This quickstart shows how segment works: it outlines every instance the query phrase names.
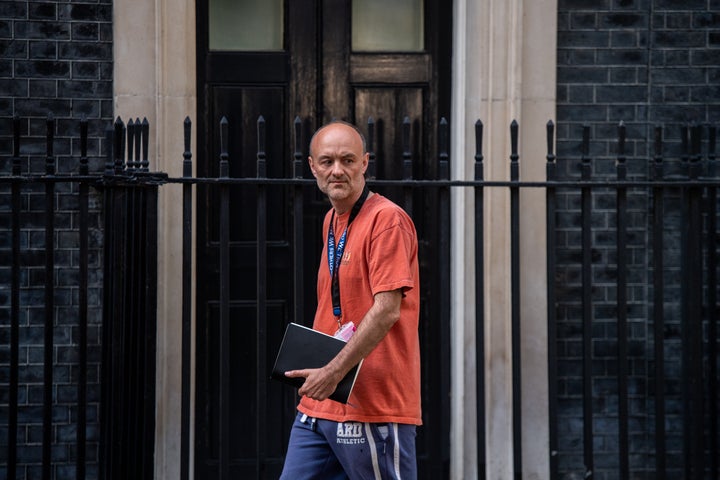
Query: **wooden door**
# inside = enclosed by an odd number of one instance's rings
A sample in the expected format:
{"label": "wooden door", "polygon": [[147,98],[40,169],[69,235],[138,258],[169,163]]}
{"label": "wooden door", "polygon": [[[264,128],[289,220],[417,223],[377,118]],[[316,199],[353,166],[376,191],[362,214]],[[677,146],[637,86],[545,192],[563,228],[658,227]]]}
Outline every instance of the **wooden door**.
{"label": "wooden door", "polygon": [[[425,0],[423,7],[423,42],[419,50],[410,52],[352,51],[352,4],[351,0],[281,0],[281,44],[256,50],[211,48],[211,18],[233,1],[213,0],[217,3],[198,2],[198,176],[217,177],[219,160],[219,121],[224,115],[229,121],[230,177],[255,177],[256,120],[261,114],[267,123],[267,177],[292,178],[293,118],[300,117],[303,129],[303,159],[307,157],[307,143],[314,129],[332,119],[350,120],[366,130],[367,119],[372,115],[376,125],[377,178],[402,179],[400,127],[406,116],[410,122],[414,152],[413,173],[414,178],[436,178],[437,125],[440,117],[449,115],[450,30],[451,5],[434,0]],[[197,313],[195,478],[221,478],[219,464],[221,451],[228,457],[228,478],[276,478],[281,469],[296,400],[293,390],[257,377],[255,310],[256,199],[253,188],[234,188],[231,193],[230,312],[230,408],[222,413],[218,406],[218,306],[217,193],[213,187],[198,188],[197,259]],[[423,378],[424,427],[419,430],[418,449],[421,476],[429,479],[447,476],[449,431],[448,398],[439,385],[447,384],[448,366],[441,354],[449,347],[438,345],[441,312],[432,294],[437,291],[438,254],[433,229],[437,212],[431,195],[414,194],[411,206],[421,239]],[[310,324],[314,313],[316,272],[321,249],[320,224],[329,204],[313,185],[305,189],[304,280],[304,319],[295,319],[293,301],[292,187],[277,185],[269,188],[267,275],[268,279],[266,341],[270,358],[289,320]],[[219,430],[224,420],[230,429],[229,445],[221,445]],[[379,189],[402,205],[404,200],[398,189]],[[258,403],[264,401],[262,411],[268,412],[264,419],[257,419]],[[312,178],[306,165],[304,176]]]}

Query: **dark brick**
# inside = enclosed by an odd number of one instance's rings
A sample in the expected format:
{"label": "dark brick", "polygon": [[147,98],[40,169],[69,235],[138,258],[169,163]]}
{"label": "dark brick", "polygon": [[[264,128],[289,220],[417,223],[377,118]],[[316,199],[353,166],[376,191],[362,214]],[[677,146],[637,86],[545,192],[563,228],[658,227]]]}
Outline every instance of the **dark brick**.
{"label": "dark brick", "polygon": [[616,86],[597,87],[596,92],[596,101],[599,103],[631,103],[642,102],[646,100],[646,88],[643,86],[636,87],[624,85],[621,89]]}
{"label": "dark brick", "polygon": [[710,32],[708,35],[708,46],[711,47],[719,47],[720,45],[720,32]]}
{"label": "dark brick", "polygon": [[28,97],[28,80],[20,80],[0,79],[0,95],[6,96],[19,97]]}
{"label": "dark brick", "polygon": [[609,32],[597,31],[566,31],[564,32],[558,32],[558,44],[588,47],[609,47]]}
{"label": "dark brick", "polygon": [[17,39],[37,39],[68,40],[70,37],[70,29],[69,24],[60,22],[50,22],[46,21],[40,22],[29,22],[18,22],[15,26],[15,34]]}
{"label": "dark brick", "polygon": [[72,41],[84,40],[97,41],[99,38],[99,27],[97,23],[74,23],[72,26]]}
{"label": "dark brick", "polygon": [[60,45],[59,57],[63,59],[69,59],[90,60],[94,59],[99,60],[104,60],[112,57],[112,48],[110,44],[100,44],[92,42],[69,42]]}
{"label": "dark brick", "polygon": [[573,85],[568,88],[568,103],[586,103],[590,99],[594,97],[594,87],[590,86],[583,85],[581,86]]}
{"label": "dark brick", "polygon": [[0,19],[0,38],[11,39],[12,37],[12,27],[11,22]]}
{"label": "dark brick", "polygon": [[36,80],[30,79],[29,82],[30,97],[33,98],[56,97],[57,93],[57,82],[54,80]]}
{"label": "dark brick", "polygon": [[57,42],[47,41],[30,41],[30,53],[29,58],[34,60],[37,59],[57,59],[58,51],[57,46]]}
{"label": "dark brick", "polygon": [[638,35],[637,31],[616,30],[611,32],[610,43],[612,48],[621,48],[638,47],[641,43],[638,39]]}
{"label": "dark brick", "polygon": [[26,116],[30,115],[35,116],[41,116],[45,117],[48,113],[52,112],[56,117],[61,116],[70,116],[71,104],[69,100],[39,99],[24,100],[20,99],[16,101],[16,108],[19,115]]}
{"label": "dark brick", "polygon": [[95,62],[72,62],[72,78],[77,79],[98,79],[99,76],[98,71],[98,64]]}
{"label": "dark brick", "polygon": [[608,13],[608,14],[599,15],[600,25],[609,28],[644,28],[648,25],[648,20],[647,16],[643,14],[627,13]]}
{"label": "dark brick", "polygon": [[680,12],[674,12],[669,14],[664,15],[665,23],[665,28],[673,30],[677,30],[681,29],[688,30],[691,26],[692,17],[690,13]]}
{"label": "dark brick", "polygon": [[690,90],[690,101],[694,103],[720,103],[720,86],[716,85],[711,86],[705,86],[693,87]]}
{"label": "dark brick", "polygon": [[637,49],[603,49],[598,51],[598,64],[609,65],[634,65],[647,63],[647,53],[645,50]]}
{"label": "dark brick", "polygon": [[12,19],[25,19],[27,16],[28,6],[28,2],[24,1],[4,1],[0,3],[0,17]]}
{"label": "dark brick", "polygon": [[58,61],[40,60],[38,61],[20,61],[16,62],[16,75],[20,77],[41,77],[64,78],[69,78],[70,66],[69,62],[63,61]]}
{"label": "dark brick", "polygon": [[668,66],[690,66],[690,50],[671,50],[664,53],[663,62],[657,65]]}
{"label": "dark brick", "polygon": [[661,48],[665,47],[670,48],[699,48],[705,46],[705,34],[702,32],[676,31],[663,31],[659,32],[652,32],[653,43],[657,48]]}
{"label": "dark brick", "polygon": [[589,10],[598,11],[607,10],[609,6],[609,0],[558,0],[558,10],[562,11],[583,10]]}
{"label": "dark brick", "polygon": [[654,8],[658,10],[684,10],[682,11],[694,10],[703,11],[706,7],[706,0],[683,0],[681,3],[676,0],[654,0]]}
{"label": "dark brick", "polygon": [[57,9],[55,3],[29,3],[28,18],[32,20],[55,20],[57,17]]}
{"label": "dark brick", "polygon": [[28,45],[26,41],[6,40],[0,40],[0,56],[7,58],[26,58],[28,53]]}
{"label": "dark brick", "polygon": [[557,76],[558,83],[563,84],[603,84],[607,82],[608,76],[608,72],[606,68],[597,67],[584,67],[578,68],[558,67]]}
{"label": "dark brick", "polygon": [[687,103],[690,99],[690,89],[686,87],[676,87],[670,86],[663,89],[663,98],[665,102],[672,103]]}
{"label": "dark brick", "polygon": [[65,97],[76,98],[82,96],[89,99],[94,98],[107,98],[112,95],[111,85],[107,82],[89,81],[84,81],[76,80],[74,81],[60,81],[58,84],[58,96]]}
{"label": "dark brick", "polygon": [[99,9],[98,5],[88,4],[81,4],[77,3],[68,5],[61,9],[59,15],[60,19],[78,21],[94,21],[99,20]]}
{"label": "dark brick", "polygon": [[569,30],[588,29],[595,29],[597,25],[597,15],[592,12],[588,13],[582,12],[584,13],[576,13],[570,14],[569,18],[570,22],[570,27],[565,28]]}
{"label": "dark brick", "polygon": [[720,29],[720,12],[702,12],[693,16],[693,23],[692,21],[693,28],[709,28]]}
{"label": "dark brick", "polygon": [[704,50],[693,51],[691,54],[691,64],[695,66],[703,65],[712,66],[716,66],[720,65],[720,49],[714,50],[706,49]]}
{"label": "dark brick", "polygon": [[623,83],[630,84],[634,84],[639,83],[639,77],[643,78],[642,72],[638,75],[638,68],[634,67],[627,67],[625,68],[612,68],[610,71],[610,82],[617,84]]}
{"label": "dark brick", "polygon": [[699,68],[658,68],[651,71],[651,83],[659,85],[676,85],[699,84],[703,84],[705,78],[704,71]]}
{"label": "dark brick", "polygon": [[596,62],[596,51],[591,49],[586,49],[582,50],[561,50],[557,55],[562,58],[562,64],[567,66],[574,65],[594,65]]}

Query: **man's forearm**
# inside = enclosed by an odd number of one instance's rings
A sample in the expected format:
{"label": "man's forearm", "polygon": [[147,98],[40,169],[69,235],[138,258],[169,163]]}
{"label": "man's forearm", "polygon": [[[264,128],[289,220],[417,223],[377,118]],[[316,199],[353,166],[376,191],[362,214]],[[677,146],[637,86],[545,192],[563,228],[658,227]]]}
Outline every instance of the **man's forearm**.
{"label": "man's forearm", "polygon": [[385,292],[380,292],[375,297],[374,303],[360,322],[355,333],[350,339],[347,344],[325,368],[339,379],[343,378],[346,373],[370,353],[382,340],[392,327],[400,319],[400,304],[402,300],[402,294],[400,290]]}

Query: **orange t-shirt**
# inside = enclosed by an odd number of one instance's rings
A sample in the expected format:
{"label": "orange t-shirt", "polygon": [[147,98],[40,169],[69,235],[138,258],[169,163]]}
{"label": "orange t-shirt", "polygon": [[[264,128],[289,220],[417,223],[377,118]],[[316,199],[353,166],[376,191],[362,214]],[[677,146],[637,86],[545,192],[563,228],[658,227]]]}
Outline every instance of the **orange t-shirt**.
{"label": "orange t-shirt", "polygon": [[[349,227],[344,252],[338,272],[343,322],[353,321],[357,326],[372,305],[376,293],[400,289],[404,292],[399,319],[384,338],[364,360],[347,405],[330,400],[319,402],[303,396],[298,407],[299,411],[313,417],[336,421],[389,422],[420,425],[422,423],[420,397],[420,359],[418,329],[419,313],[419,293],[418,242],[414,224],[408,215],[398,206],[378,193],[369,197]],[[313,328],[332,335],[338,330],[338,324],[332,310],[331,283],[325,242],[319,270],[317,290],[318,304]],[[338,225],[334,227],[336,241],[342,235],[349,216],[349,212],[335,217]],[[326,240],[331,216],[329,211],[324,221],[323,232]]]}

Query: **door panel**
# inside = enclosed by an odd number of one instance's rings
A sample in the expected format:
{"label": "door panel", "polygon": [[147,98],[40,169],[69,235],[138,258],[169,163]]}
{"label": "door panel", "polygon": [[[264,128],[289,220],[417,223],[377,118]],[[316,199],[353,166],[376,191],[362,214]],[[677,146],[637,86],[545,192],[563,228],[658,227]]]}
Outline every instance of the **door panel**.
{"label": "door panel", "polygon": [[402,127],[405,116],[409,119],[411,127],[411,152],[423,152],[420,142],[423,137],[422,133],[423,105],[423,94],[421,88],[375,87],[368,88],[358,87],[355,91],[355,99],[356,123],[366,130],[366,124],[368,117],[373,117],[376,125],[376,146],[375,144],[377,178],[388,179],[403,179],[403,162]]}

